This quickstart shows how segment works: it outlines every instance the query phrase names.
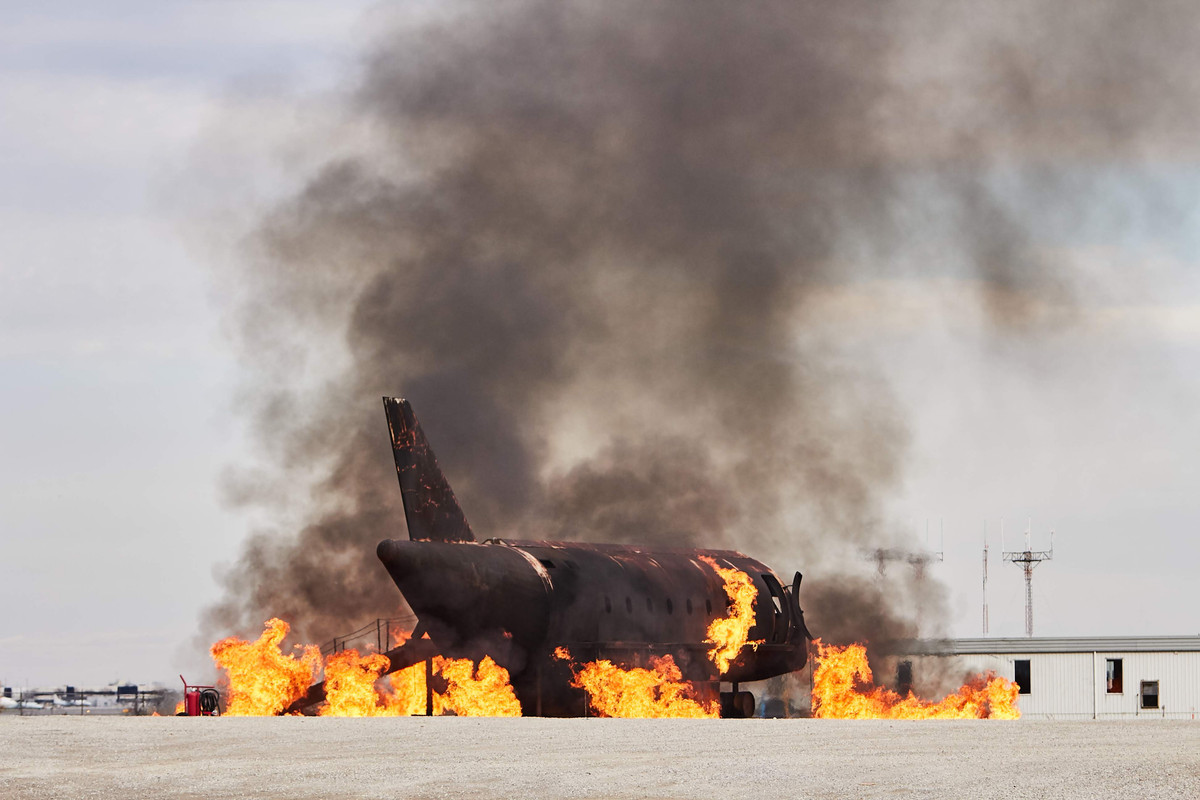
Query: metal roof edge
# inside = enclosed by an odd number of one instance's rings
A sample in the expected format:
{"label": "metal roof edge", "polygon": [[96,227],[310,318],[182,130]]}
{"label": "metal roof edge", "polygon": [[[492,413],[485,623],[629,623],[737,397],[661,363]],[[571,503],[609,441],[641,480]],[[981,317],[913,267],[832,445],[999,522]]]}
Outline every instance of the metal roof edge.
{"label": "metal roof edge", "polygon": [[1119,652],[1200,652],[1200,636],[1168,636],[1128,637],[1077,637],[991,638],[909,640],[897,642],[889,650],[897,655],[978,655],[995,654]]}

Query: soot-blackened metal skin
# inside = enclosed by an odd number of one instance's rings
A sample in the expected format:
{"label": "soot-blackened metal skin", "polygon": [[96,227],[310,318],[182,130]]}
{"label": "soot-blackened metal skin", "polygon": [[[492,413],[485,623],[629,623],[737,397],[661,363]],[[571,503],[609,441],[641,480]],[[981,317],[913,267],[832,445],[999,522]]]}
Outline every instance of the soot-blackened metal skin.
{"label": "soot-blackened metal skin", "polygon": [[473,542],[475,537],[457,500],[442,471],[408,402],[398,398],[384,398],[385,408],[410,539]]}
{"label": "soot-blackened metal skin", "polygon": [[[570,688],[570,667],[553,655],[556,647],[567,647],[577,663],[605,657],[624,666],[645,665],[651,656],[670,654],[689,681],[756,681],[802,668],[807,659],[809,637],[797,599],[800,575],[787,588],[767,565],[735,551],[491,539],[478,543],[406,400],[384,398],[411,540],[384,540],[376,552],[419,619],[416,637],[427,635],[442,655],[478,659],[487,654],[509,669],[525,714],[578,715],[586,712],[581,692]],[[718,675],[705,640],[710,621],[727,615],[728,600],[721,577],[701,557],[746,573],[756,586],[755,620],[748,637],[762,644],[744,648],[725,673]]]}

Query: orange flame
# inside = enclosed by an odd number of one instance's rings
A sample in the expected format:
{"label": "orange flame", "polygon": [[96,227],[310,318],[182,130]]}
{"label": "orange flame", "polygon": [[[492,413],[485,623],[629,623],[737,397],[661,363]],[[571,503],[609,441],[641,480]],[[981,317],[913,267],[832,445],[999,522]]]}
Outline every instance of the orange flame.
{"label": "orange flame", "polygon": [[516,717],[522,714],[520,704],[510,683],[508,670],[497,664],[488,655],[481,659],[477,669],[471,659],[449,659],[438,656],[433,659],[434,671],[447,681],[447,692],[435,695],[434,714],[442,714],[448,712],[458,716]]}
{"label": "orange flame", "polygon": [[185,712],[185,702],[182,700],[177,703],[175,710],[176,716]]}
{"label": "orange flame", "polygon": [[[435,656],[432,673],[440,676],[447,684],[446,693],[432,692],[433,715],[482,716],[521,716],[521,708],[510,682],[509,672],[486,655],[477,667],[470,659],[449,659]],[[423,715],[426,710],[426,663],[422,662],[389,675],[390,692],[385,698],[388,715]]]}
{"label": "orange flame", "polygon": [[[634,718],[710,718],[719,716],[719,703],[698,700],[695,684],[682,680],[682,673],[670,655],[650,659],[651,668],[622,669],[608,660],[596,660],[574,669],[572,685],[587,692],[591,706],[602,716]],[[722,578],[729,603],[729,615],[712,621],[707,630],[706,642],[715,646],[707,653],[721,674],[725,672],[744,646],[761,644],[747,640],[754,621],[753,607],[757,592],[751,578],[740,570],[720,567],[713,558],[700,556]],[[567,648],[559,646],[554,653],[556,658],[569,661],[571,657]]]}
{"label": "orange flame", "polygon": [[[279,647],[290,627],[280,619],[270,619],[260,639],[252,643],[232,636],[215,644],[210,651],[217,665],[226,671],[229,697],[227,715],[277,715],[306,693],[322,661],[318,647],[305,645],[299,657],[283,654]],[[426,709],[426,662],[391,673],[382,691],[376,686],[391,663],[385,654],[361,654],[355,649],[330,655],[324,665],[326,701],[318,711],[320,716],[389,716],[423,714]],[[444,694],[433,693],[433,713],[466,716],[521,716],[521,710],[507,670],[486,655],[478,665],[468,659],[434,658],[433,673],[442,675],[447,687]],[[411,631],[397,631],[395,636],[397,647],[411,638]]]}
{"label": "orange flame", "polygon": [[388,677],[389,690],[384,699],[388,715],[410,716],[424,714],[426,709],[426,698],[425,661],[392,673]]}
{"label": "orange flame", "polygon": [[[426,710],[426,662],[420,662],[409,667],[393,672],[387,676],[387,685],[382,694],[382,701],[386,709],[386,714],[392,716],[406,716],[423,715]],[[401,647],[413,637],[413,630],[397,629],[392,634],[394,647]],[[429,638],[426,633],[423,638]]]}
{"label": "orange flame", "polygon": [[390,715],[390,706],[381,704],[375,684],[389,666],[389,659],[381,654],[360,655],[357,650],[352,649],[329,655],[325,667],[326,702],[318,711],[319,716],[335,716],[360,717]]}
{"label": "orange flame", "polygon": [[[682,680],[682,673],[670,655],[650,658],[651,669],[639,668],[623,669],[604,659],[587,663],[575,673],[572,685],[586,690],[592,708],[601,716],[625,718],[714,718],[718,716],[718,703],[703,703],[695,698],[695,686],[690,682]],[[569,651],[563,646],[555,649],[555,657],[566,660],[570,658]]]}
{"label": "orange flame", "polygon": [[701,560],[713,568],[724,581],[724,588],[730,602],[729,614],[725,617],[713,620],[708,627],[706,642],[715,646],[707,654],[722,674],[728,671],[730,664],[745,645],[757,646],[762,641],[748,642],[749,631],[754,622],[753,605],[758,592],[748,574],[736,569],[720,567],[714,559],[700,555]]}
{"label": "orange flame", "polygon": [[815,717],[839,719],[973,719],[977,718],[1016,719],[1020,715],[1016,705],[1018,688],[1015,684],[994,675],[979,676],[938,702],[925,701],[910,693],[903,699],[895,692],[882,687],[872,687],[872,672],[867,660],[865,645],[855,644],[844,647],[823,644],[818,640],[813,640],[818,646],[817,664],[813,676],[812,704]]}
{"label": "orange flame", "polygon": [[225,714],[233,716],[264,716],[277,715],[306,693],[320,664],[320,653],[317,647],[310,645],[303,648],[299,657],[282,653],[279,646],[290,629],[288,623],[274,617],[266,623],[264,632],[256,642],[250,642],[232,636],[214,644],[210,652],[217,665],[226,671],[228,680],[228,699]]}

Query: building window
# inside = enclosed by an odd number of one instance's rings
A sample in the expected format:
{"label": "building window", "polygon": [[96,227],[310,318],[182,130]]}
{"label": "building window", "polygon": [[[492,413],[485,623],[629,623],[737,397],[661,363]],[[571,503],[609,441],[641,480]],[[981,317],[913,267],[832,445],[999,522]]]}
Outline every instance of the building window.
{"label": "building window", "polygon": [[1141,709],[1159,709],[1159,681],[1141,681]]}
{"label": "building window", "polygon": [[1112,694],[1119,694],[1123,693],[1123,660],[1118,658],[1106,659],[1106,679],[1107,693]]}
{"label": "building window", "polygon": [[1031,694],[1030,669],[1030,660],[1026,659],[1014,660],[1014,682],[1019,686],[1019,694]]}
{"label": "building window", "polygon": [[912,691],[913,681],[913,666],[911,661],[907,660],[898,662],[897,669],[897,681],[896,692],[902,696],[906,696]]}

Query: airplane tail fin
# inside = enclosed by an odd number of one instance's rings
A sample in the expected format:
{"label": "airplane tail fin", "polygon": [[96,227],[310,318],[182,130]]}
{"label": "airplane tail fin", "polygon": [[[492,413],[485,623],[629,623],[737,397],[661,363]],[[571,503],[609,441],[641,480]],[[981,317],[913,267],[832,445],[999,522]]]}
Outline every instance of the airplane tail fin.
{"label": "airplane tail fin", "polygon": [[390,432],[410,540],[423,540],[472,542],[476,539],[448,482],[443,474],[408,401],[404,399],[383,397]]}

